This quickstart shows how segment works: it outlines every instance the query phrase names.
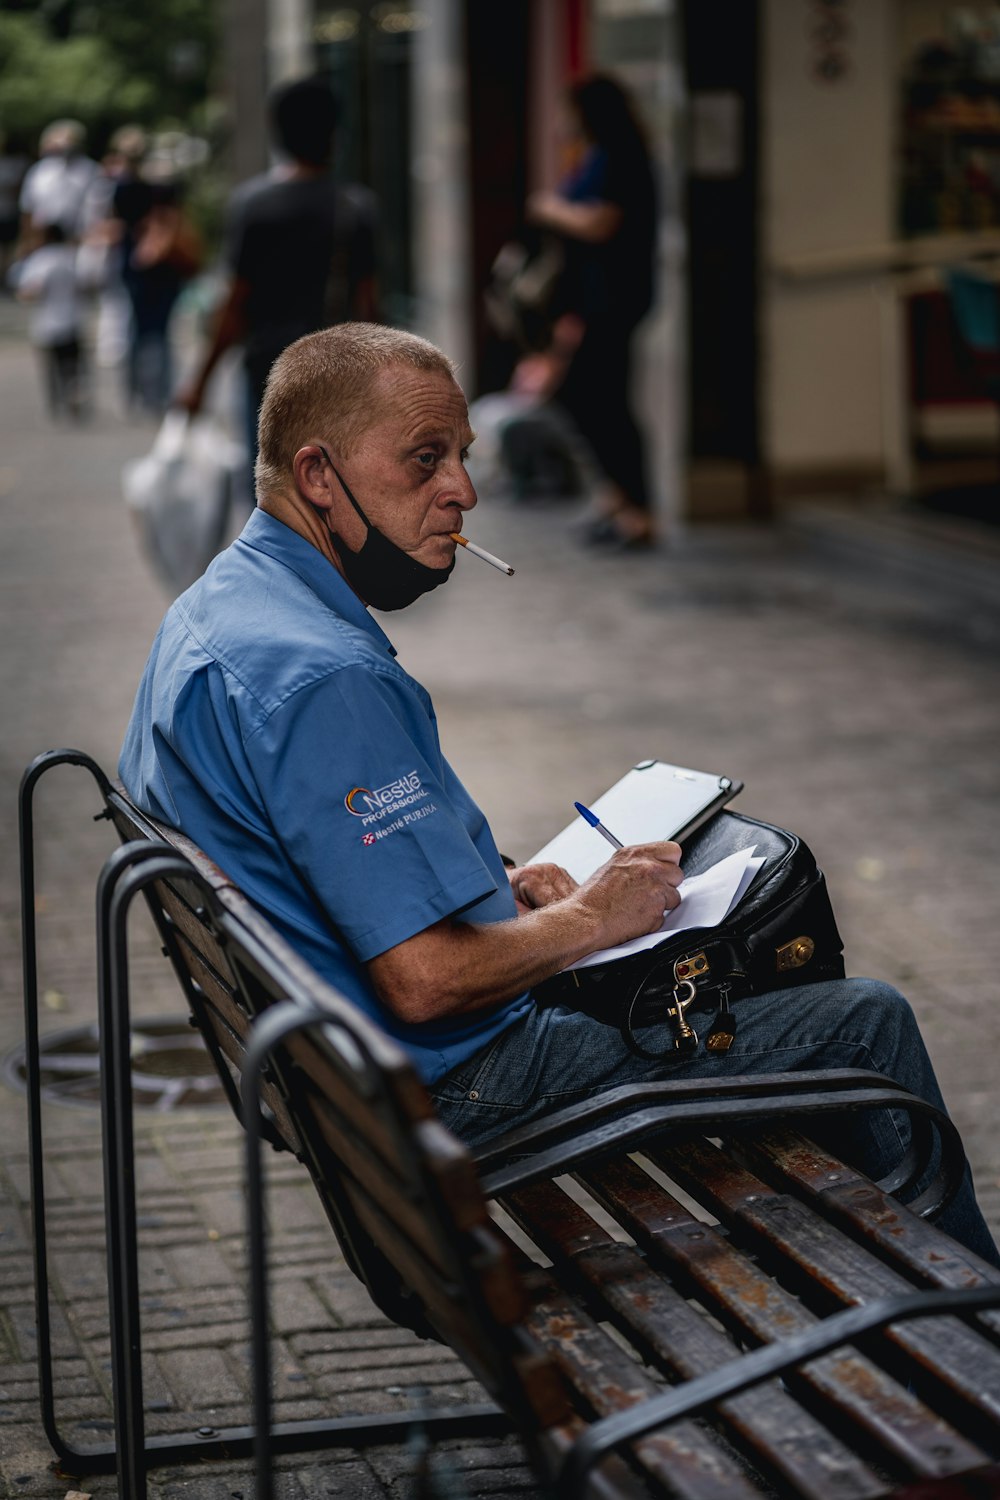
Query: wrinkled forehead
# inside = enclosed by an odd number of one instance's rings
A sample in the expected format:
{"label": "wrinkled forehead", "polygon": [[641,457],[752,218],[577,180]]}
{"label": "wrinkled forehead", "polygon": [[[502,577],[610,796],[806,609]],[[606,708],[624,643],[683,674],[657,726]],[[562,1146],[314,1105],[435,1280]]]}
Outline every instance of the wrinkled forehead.
{"label": "wrinkled forehead", "polygon": [[466,398],[454,377],[446,370],[425,370],[406,365],[391,365],[382,369],[374,380],[370,396],[372,410],[370,430],[377,428],[398,441],[414,441],[429,430],[455,436],[464,444],[471,434]]}

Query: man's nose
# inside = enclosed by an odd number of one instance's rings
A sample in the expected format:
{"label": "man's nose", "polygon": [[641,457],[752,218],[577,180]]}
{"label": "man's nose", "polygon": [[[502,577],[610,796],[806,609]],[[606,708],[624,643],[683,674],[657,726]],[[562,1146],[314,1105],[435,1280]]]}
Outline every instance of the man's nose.
{"label": "man's nose", "polygon": [[457,503],[462,510],[471,510],[477,503],[478,497],[470,476],[464,464],[460,463],[453,484],[448,485],[447,499],[448,503]]}

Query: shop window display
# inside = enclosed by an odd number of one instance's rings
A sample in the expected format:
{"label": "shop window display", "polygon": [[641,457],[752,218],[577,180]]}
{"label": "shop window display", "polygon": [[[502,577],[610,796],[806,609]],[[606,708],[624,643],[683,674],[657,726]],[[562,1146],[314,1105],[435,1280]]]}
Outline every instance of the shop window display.
{"label": "shop window display", "polygon": [[977,9],[964,5],[945,11],[946,30],[941,38],[927,40],[911,53],[904,79],[904,110],[901,227],[904,234],[911,235],[1000,227],[1000,6]]}

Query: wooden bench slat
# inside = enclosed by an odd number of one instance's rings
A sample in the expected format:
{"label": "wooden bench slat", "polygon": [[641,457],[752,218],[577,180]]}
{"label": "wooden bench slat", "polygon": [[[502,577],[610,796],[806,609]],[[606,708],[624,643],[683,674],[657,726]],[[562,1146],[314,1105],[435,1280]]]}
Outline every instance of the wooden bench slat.
{"label": "wooden bench slat", "polygon": [[[750,1170],[781,1190],[788,1190],[815,1204],[861,1242],[876,1247],[881,1256],[897,1263],[907,1276],[926,1285],[947,1288],[1000,1283],[1000,1271],[939,1231],[934,1224],[911,1213],[864,1176],[796,1132],[762,1132],[737,1152]],[[1000,1313],[986,1311],[977,1315],[977,1320],[1000,1334]]]}
{"label": "wooden bench slat", "polygon": [[[309,1101],[323,1099],[333,1104],[329,1124],[332,1131],[343,1131],[350,1140],[361,1136],[382,1170],[402,1186],[409,1171],[412,1158],[412,1144],[406,1137],[402,1138],[389,1117],[388,1093],[405,1118],[414,1118],[400,1098],[395,1079],[385,1081],[383,1096],[375,1101],[365,1097],[364,1082],[341,1067],[325,1052],[323,1036],[301,1033],[289,1038],[282,1046],[299,1070]],[[434,1116],[427,1108],[422,1116],[429,1120]]]}
{"label": "wooden bench slat", "polygon": [[[275,987],[280,986],[301,999],[330,1010],[332,1022],[339,1016],[346,1018],[355,1036],[361,1036],[372,1067],[392,1078],[396,1094],[407,1113],[417,1117],[431,1117],[434,1112],[428,1095],[397,1041],[326,982],[289,944],[240,891],[230,885],[216,891],[216,900],[258,952],[253,958],[235,951],[230,955],[231,967],[239,970],[239,978],[253,993],[252,999],[259,993],[265,1004],[273,1003]],[[259,977],[254,968],[256,957],[266,961],[266,973]]]}
{"label": "wooden bench slat", "polygon": [[[202,960],[201,955],[187,947],[182,939],[190,975],[201,992],[194,1007],[197,1021],[209,1026],[221,1050],[233,1066],[237,1077],[242,1074],[245,1055],[246,1036],[249,1023],[245,1012],[217,974]],[[301,1153],[301,1142],[283,1098],[271,1082],[262,1079],[260,1090],[261,1097],[273,1116],[275,1124],[288,1149],[297,1155]]]}
{"label": "wooden bench slat", "polygon": [[197,952],[217,975],[231,978],[231,971],[228,959],[223,949],[185,900],[176,886],[171,882],[154,882],[154,891],[159,893],[162,908],[168,915],[176,935],[185,941],[188,949]]}
{"label": "wooden bench slat", "polygon": [[[457,1282],[449,1283],[431,1271],[409,1242],[381,1219],[377,1207],[368,1199],[357,1204],[359,1222],[397,1267],[406,1284],[420,1297],[430,1320],[441,1336],[504,1408],[518,1413],[526,1430],[539,1429],[569,1416],[565,1390],[560,1382],[554,1382],[550,1361],[540,1358],[541,1348],[523,1342],[525,1291],[521,1278],[516,1279],[516,1295],[522,1306],[522,1319],[504,1326],[494,1321],[491,1341],[483,1340],[484,1319],[476,1291],[469,1297],[466,1287]],[[468,1270],[488,1288],[492,1276],[498,1281],[515,1274],[507,1243],[492,1224],[488,1235],[481,1237],[478,1248],[472,1239],[466,1245]]]}
{"label": "wooden bench slat", "polygon": [[[653,1359],[674,1380],[686,1380],[729,1363],[738,1353],[731,1340],[655,1272],[635,1248],[618,1243],[585,1209],[554,1184],[539,1183],[503,1197],[504,1206],[536,1244],[555,1261],[561,1281],[565,1272],[582,1282],[595,1301],[590,1310],[600,1318],[610,1317],[644,1357]],[[739,1447],[763,1468],[794,1484],[796,1494],[829,1500],[832,1485],[840,1498],[884,1495],[885,1483],[814,1416],[802,1408],[777,1380],[720,1404],[717,1414],[728,1423]]]}
{"label": "wooden bench slat", "polygon": [[[876,1298],[914,1290],[911,1282],[873,1256],[862,1256],[857,1246],[839,1229],[816,1216],[794,1197],[777,1192],[710,1144],[693,1142],[656,1151],[655,1159],[670,1176],[718,1214],[741,1239],[750,1238],[764,1260],[794,1284],[795,1290],[814,1306],[862,1305]],[[1000,1419],[1000,1350],[956,1317],[889,1326],[879,1347],[894,1347],[935,1382],[943,1396],[955,1404],[955,1415],[967,1413],[974,1427],[995,1433]]]}
{"label": "wooden bench slat", "polygon": [[[630,1160],[620,1160],[580,1173],[581,1182],[643,1248],[668,1268],[731,1328],[754,1343],[768,1343],[792,1337],[814,1325],[817,1317],[749,1260],[715,1228],[699,1220]],[[982,1461],[983,1453],[864,1355],[847,1349],[810,1362],[795,1379],[810,1389],[864,1445],[888,1456],[908,1474],[939,1476]]]}
{"label": "wooden bench slat", "polygon": [[[412,1123],[412,1131],[421,1169],[405,1181],[379,1171],[370,1153],[351,1140],[344,1121],[337,1119],[338,1184],[360,1220],[389,1256],[408,1265],[407,1278],[417,1275],[436,1309],[447,1308],[450,1321],[466,1296],[479,1300],[501,1327],[519,1322],[526,1307],[525,1293],[514,1271],[505,1242],[498,1234],[478,1186],[471,1160],[458,1141],[434,1119]],[[322,1128],[336,1113],[331,1101],[312,1093],[308,1099],[306,1119]],[[431,1204],[455,1206],[450,1239],[444,1240],[428,1211]],[[469,1256],[474,1245],[479,1245],[479,1264],[470,1278]],[[314,1153],[316,1167],[322,1172],[326,1153],[320,1145]]]}
{"label": "wooden bench slat", "polygon": [[[313,1121],[326,1153],[332,1153],[340,1164],[343,1186],[356,1209],[362,1201],[369,1201],[376,1206],[384,1222],[393,1224],[395,1236],[404,1235],[425,1261],[441,1275],[455,1276],[455,1248],[443,1240],[434,1221],[426,1212],[426,1190],[406,1178],[402,1163],[386,1163],[352,1120],[348,1100],[339,1104],[309,1088],[308,1099]],[[481,1210],[482,1198],[478,1195],[479,1214],[475,1213],[477,1199],[466,1196],[459,1222],[462,1229],[467,1230],[483,1222]]]}
{"label": "wooden bench slat", "polygon": [[[542,1346],[548,1350],[572,1388],[583,1411],[589,1410],[601,1416],[626,1409],[663,1390],[608,1334],[559,1287],[548,1273],[529,1261],[511,1245],[533,1300],[527,1324]],[[743,1471],[742,1464],[701,1424],[685,1419],[635,1441],[633,1451],[635,1459],[658,1491],[682,1500],[745,1500],[760,1493]]]}
{"label": "wooden bench slat", "polygon": [[167,843],[191,863],[208,885],[218,892],[226,888],[236,889],[227,875],[195,843],[179,830],[157,823],[154,819],[139,810],[120,786],[112,788],[106,799],[106,808],[123,842],[135,840],[161,841]]}

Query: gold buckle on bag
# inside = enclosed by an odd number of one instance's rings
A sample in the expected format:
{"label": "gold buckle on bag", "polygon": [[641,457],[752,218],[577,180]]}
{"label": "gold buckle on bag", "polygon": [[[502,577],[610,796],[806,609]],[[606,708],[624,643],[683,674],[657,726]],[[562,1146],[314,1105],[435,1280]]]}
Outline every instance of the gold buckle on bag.
{"label": "gold buckle on bag", "polygon": [[707,956],[703,950],[695,954],[685,956],[677,960],[674,965],[674,974],[675,982],[684,981],[695,981],[705,974],[709,972],[710,966]]}
{"label": "gold buckle on bag", "polygon": [[815,942],[811,937],[804,935],[787,942],[776,950],[776,965],[777,971],[782,972],[795,969],[804,966],[812,957],[815,951]]}

